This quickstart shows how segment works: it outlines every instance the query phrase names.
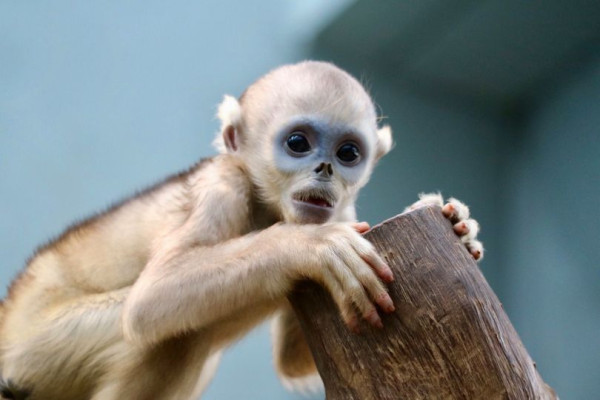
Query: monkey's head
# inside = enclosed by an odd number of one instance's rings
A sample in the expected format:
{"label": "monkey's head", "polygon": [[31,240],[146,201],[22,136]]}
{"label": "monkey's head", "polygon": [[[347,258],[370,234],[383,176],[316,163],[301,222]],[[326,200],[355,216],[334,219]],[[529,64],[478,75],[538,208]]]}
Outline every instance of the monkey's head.
{"label": "monkey's head", "polygon": [[354,203],[358,190],[366,184],[376,163],[392,146],[391,130],[388,126],[378,127],[375,107],[370,97],[360,83],[346,72],[329,63],[309,61],[277,68],[261,78],[247,89],[239,101],[227,95],[217,111],[223,125],[215,144],[220,150],[238,156],[245,165],[262,201],[281,215],[286,222],[310,223],[322,223],[349,210]]}

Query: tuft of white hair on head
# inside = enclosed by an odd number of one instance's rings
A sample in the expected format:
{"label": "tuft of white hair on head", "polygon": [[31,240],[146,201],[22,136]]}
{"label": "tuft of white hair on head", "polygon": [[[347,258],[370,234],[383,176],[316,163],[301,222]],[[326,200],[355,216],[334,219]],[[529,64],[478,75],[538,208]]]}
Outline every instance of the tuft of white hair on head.
{"label": "tuft of white hair on head", "polygon": [[241,122],[242,116],[241,106],[235,97],[229,95],[225,95],[222,102],[219,104],[216,116],[218,117],[221,123],[220,129],[212,143],[213,146],[221,153],[226,153],[228,152],[223,135],[226,129],[231,126],[238,129]]}

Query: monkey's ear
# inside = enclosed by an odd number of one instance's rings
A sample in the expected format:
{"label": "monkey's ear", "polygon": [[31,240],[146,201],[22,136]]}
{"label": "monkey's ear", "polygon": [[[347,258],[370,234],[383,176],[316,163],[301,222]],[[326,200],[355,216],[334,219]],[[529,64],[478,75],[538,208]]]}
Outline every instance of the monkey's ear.
{"label": "monkey's ear", "polygon": [[241,124],[242,113],[240,104],[233,96],[225,95],[223,100],[218,108],[217,115],[221,122],[220,130],[212,144],[220,153],[235,152],[239,146],[239,128]]}
{"label": "monkey's ear", "polygon": [[377,146],[377,160],[383,156],[389,152],[393,146],[392,132],[389,125],[384,125],[383,127],[377,130],[378,143]]}

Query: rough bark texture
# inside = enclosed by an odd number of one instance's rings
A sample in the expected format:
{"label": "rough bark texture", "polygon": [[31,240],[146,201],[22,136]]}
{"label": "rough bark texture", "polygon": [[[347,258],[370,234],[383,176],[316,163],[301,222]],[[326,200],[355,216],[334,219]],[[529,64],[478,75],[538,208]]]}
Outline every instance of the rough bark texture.
{"label": "rough bark texture", "polygon": [[556,399],[554,391],[544,383],[496,296],[438,207],[425,207],[393,218],[375,227],[364,236],[372,242],[394,271],[395,281],[388,286],[397,311],[389,315],[381,314],[385,329],[379,330],[362,323],[360,335],[352,334],[344,324],[335,305],[328,294],[318,285],[308,282],[300,284],[290,298],[298,316],[324,382],[328,400],[375,399]]}

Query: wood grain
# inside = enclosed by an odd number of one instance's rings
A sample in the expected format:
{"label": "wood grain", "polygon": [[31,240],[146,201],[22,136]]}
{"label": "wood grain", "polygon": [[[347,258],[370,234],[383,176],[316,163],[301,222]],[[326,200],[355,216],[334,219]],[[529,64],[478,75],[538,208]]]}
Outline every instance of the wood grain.
{"label": "wood grain", "polygon": [[290,297],[324,382],[328,400],[371,399],[557,399],[554,391],[544,383],[496,296],[438,207],[426,207],[389,219],[365,234],[394,271],[395,281],[388,286],[397,311],[388,315],[381,313],[385,329],[380,330],[361,322],[359,335],[351,333],[340,318],[339,312],[327,292],[315,283],[302,281]]}

